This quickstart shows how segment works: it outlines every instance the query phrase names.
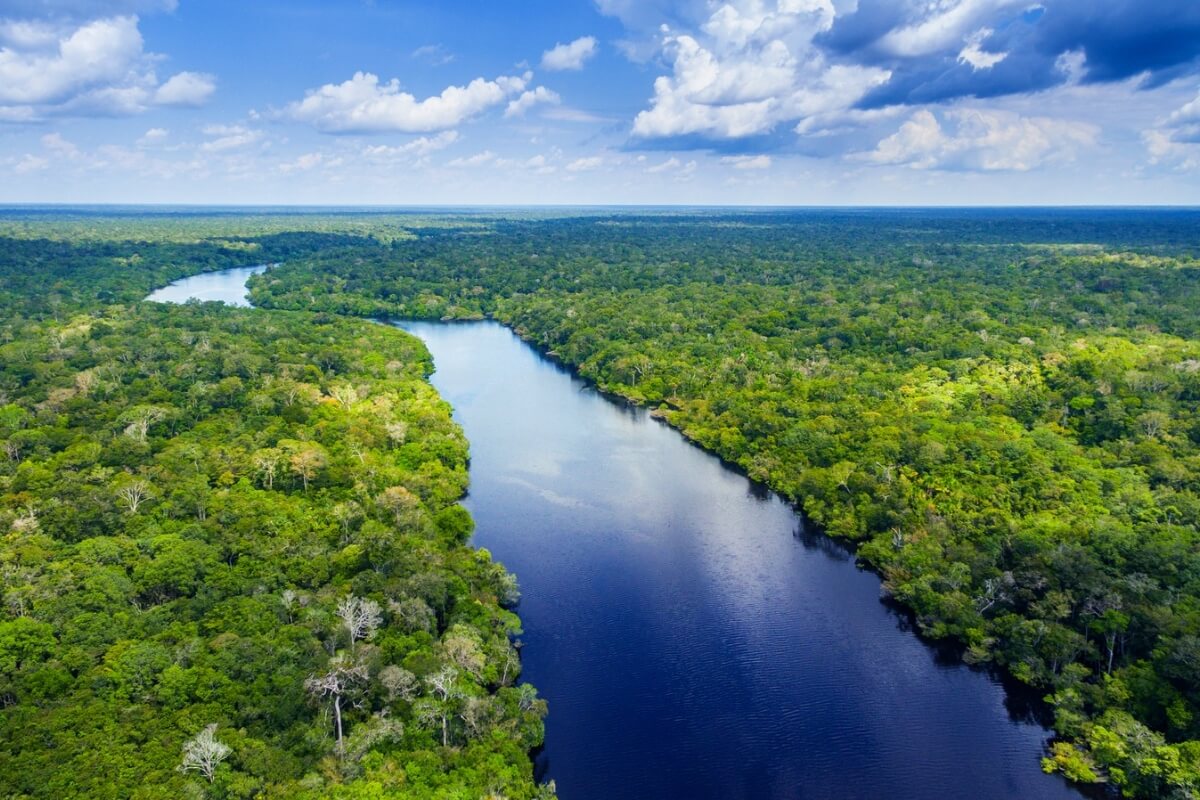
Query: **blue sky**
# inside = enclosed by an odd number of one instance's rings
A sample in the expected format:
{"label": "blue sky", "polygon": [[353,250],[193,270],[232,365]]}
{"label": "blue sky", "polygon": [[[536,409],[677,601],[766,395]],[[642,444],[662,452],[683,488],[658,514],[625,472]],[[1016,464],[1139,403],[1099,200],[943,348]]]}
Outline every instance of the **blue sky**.
{"label": "blue sky", "polygon": [[1200,4],[1194,0],[521,0],[517,2],[240,0],[0,0],[0,202],[117,202],[367,204],[1200,204]]}

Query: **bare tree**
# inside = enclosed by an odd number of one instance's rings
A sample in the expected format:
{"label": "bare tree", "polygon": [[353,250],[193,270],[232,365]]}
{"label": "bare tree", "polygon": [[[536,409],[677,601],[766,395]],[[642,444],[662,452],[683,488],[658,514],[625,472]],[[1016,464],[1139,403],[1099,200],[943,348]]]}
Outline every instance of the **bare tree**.
{"label": "bare tree", "polygon": [[342,716],[343,700],[366,684],[369,678],[369,672],[366,665],[353,663],[340,655],[331,659],[328,670],[324,674],[313,675],[305,681],[305,689],[316,698],[328,701],[333,709],[339,757],[344,751],[343,721]]}
{"label": "bare tree", "polygon": [[415,699],[418,688],[418,683],[415,675],[411,672],[395,665],[388,665],[379,672],[379,680],[386,691],[388,703],[393,702],[398,698],[408,701]]}
{"label": "bare tree", "polygon": [[353,596],[348,596],[339,603],[337,613],[349,635],[352,653],[357,641],[372,638],[382,622],[381,606],[374,601]]}
{"label": "bare tree", "polygon": [[304,598],[292,589],[284,589],[281,595],[280,601],[286,613],[289,625],[294,621],[294,613],[297,606],[304,604]]}
{"label": "bare tree", "polygon": [[141,504],[150,497],[150,485],[142,479],[136,479],[124,485],[117,490],[117,496],[125,505],[129,514],[136,514]]}
{"label": "bare tree", "polygon": [[147,441],[148,431],[151,425],[166,418],[167,410],[156,406],[138,406],[125,413],[121,419],[127,423],[124,433],[136,441],[143,444]]}
{"label": "bare tree", "polygon": [[387,424],[385,427],[389,439],[397,447],[404,444],[406,440],[408,431],[408,424],[402,421],[396,421]]}
{"label": "bare tree", "polygon": [[269,490],[273,489],[273,483],[278,471],[279,465],[283,455],[277,448],[266,448],[256,452],[253,457],[253,463],[256,470],[260,473],[265,487]]}
{"label": "bare tree", "polygon": [[40,524],[38,518],[36,509],[30,504],[25,506],[11,523],[11,530],[16,533],[35,533],[39,530]]}
{"label": "bare tree", "polygon": [[184,743],[182,761],[177,770],[182,772],[195,771],[205,777],[210,783],[214,781],[216,769],[231,754],[231,748],[215,738],[215,732],[218,726],[214,723],[207,726],[192,739]]}
{"label": "bare tree", "polygon": [[443,746],[449,746],[449,721],[454,712],[452,700],[458,698],[461,694],[456,685],[457,671],[452,665],[446,665],[436,673],[426,677],[425,681],[435,698],[422,698],[414,704],[414,712],[419,720],[426,724],[440,724]]}
{"label": "bare tree", "polygon": [[345,409],[349,409],[360,399],[357,390],[352,385],[346,384],[342,384],[330,388],[330,396],[336,401]]}

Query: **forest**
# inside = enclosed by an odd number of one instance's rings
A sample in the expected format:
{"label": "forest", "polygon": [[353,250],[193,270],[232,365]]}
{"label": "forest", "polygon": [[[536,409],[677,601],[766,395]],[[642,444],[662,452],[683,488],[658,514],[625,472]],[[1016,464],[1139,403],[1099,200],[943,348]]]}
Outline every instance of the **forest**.
{"label": "forest", "polygon": [[648,406],[688,436],[795,502],[830,535],[855,542],[859,558],[881,573],[888,596],[912,611],[924,635],[958,641],[968,663],[994,666],[1045,693],[1059,735],[1043,766],[1084,784],[1105,781],[1132,797],[1194,797],[1200,788],[1200,415],[1200,215],[1193,211],[847,211],[586,215],[573,219],[493,220],[484,234],[476,226],[417,231],[416,238],[316,252],[252,280],[257,305],[374,317],[497,318],[607,391]]}
{"label": "forest", "polygon": [[[171,241],[146,223],[142,238],[128,239],[124,221],[87,221],[64,237],[15,233],[0,243],[0,576],[0,793],[9,798],[419,798],[552,798],[553,788],[535,783],[529,753],[541,743],[546,705],[520,677],[516,580],[485,552],[467,545],[474,523],[459,501],[467,486],[468,442],[426,379],[433,366],[421,342],[393,328],[321,314],[234,309],[215,304],[168,306],[136,302],[151,288],[186,274],[235,265],[292,258],[342,241],[343,233],[270,231],[250,240]],[[231,232],[210,220],[197,224],[213,235]]]}
{"label": "forest", "polygon": [[[485,553],[467,546],[472,521],[457,502],[466,488],[467,443],[426,381],[430,360],[416,339],[354,318],[497,319],[607,392],[637,403],[796,504],[827,534],[854,543],[858,559],[881,574],[888,598],[911,610],[923,635],[958,642],[966,662],[1005,671],[1046,696],[1058,735],[1042,766],[1081,783],[1107,783],[1130,797],[1198,797],[1200,781],[1200,211],[852,210],[296,215],[11,215],[0,223],[0,522],[4,592],[0,631],[0,774],[20,781],[13,797],[384,797],[542,797],[527,755],[541,740],[545,704],[519,678],[515,581]],[[207,269],[275,263],[250,282],[254,311],[199,305],[160,309],[135,302],[156,285]]]}

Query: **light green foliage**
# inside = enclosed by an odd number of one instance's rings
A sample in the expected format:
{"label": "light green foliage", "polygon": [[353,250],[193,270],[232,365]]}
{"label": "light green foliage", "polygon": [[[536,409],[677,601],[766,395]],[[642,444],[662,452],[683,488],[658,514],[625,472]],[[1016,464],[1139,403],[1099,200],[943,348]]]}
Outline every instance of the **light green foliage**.
{"label": "light green foliage", "polygon": [[828,533],[859,542],[859,555],[882,573],[886,591],[913,610],[925,634],[960,639],[970,662],[996,662],[1024,681],[1053,693],[1063,742],[1046,762],[1077,780],[1110,779],[1132,794],[1193,796],[1189,757],[1200,738],[1200,298],[1200,217],[1193,212],[827,212],[655,215],[496,222],[487,236],[434,232],[386,247],[316,252],[255,280],[253,297],[263,305],[357,314],[435,317],[494,316],[608,391],[647,405],[689,437],[801,505]]}
{"label": "light green foliage", "polygon": [[[88,247],[76,243],[59,266],[58,304],[32,294],[0,317],[0,573],[0,782],[6,796],[25,798],[109,798],[478,797],[540,798],[528,753],[541,742],[544,703],[523,701],[511,637],[519,626],[501,604],[512,588],[502,567],[466,545],[471,519],[457,502],[467,488],[467,441],[426,379],[431,360],[418,340],[393,328],[302,313],[258,311],[211,306],[105,306],[95,301]],[[327,702],[305,685],[349,659],[355,667],[352,701],[340,706],[346,739],[339,752]],[[25,291],[18,248],[0,252],[0,294]],[[437,695],[429,679],[445,669],[454,669],[453,692]],[[429,702],[438,703],[447,723],[417,713]],[[106,276],[121,297],[129,288],[119,270]],[[396,502],[380,506],[375,499],[390,491]]]}

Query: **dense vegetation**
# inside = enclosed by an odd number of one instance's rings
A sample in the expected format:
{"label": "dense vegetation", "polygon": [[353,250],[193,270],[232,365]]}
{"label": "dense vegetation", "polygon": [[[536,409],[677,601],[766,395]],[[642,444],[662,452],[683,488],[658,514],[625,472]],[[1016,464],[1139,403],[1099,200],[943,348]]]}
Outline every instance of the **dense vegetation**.
{"label": "dense vegetation", "polygon": [[997,664],[1047,694],[1062,738],[1044,764],[1079,781],[1108,780],[1133,797],[1195,797],[1200,790],[1200,266],[1200,214],[1189,211],[818,212],[660,216],[615,215],[553,220],[491,220],[488,234],[475,227],[418,231],[415,239],[323,249],[255,278],[253,297],[259,305],[375,316],[499,318],[606,389],[654,407],[684,433],[796,501],[831,534],[859,542],[859,555],[882,573],[886,591],[913,610],[924,633],[961,640],[967,661]]}
{"label": "dense vegetation", "polygon": [[484,552],[467,547],[472,521],[458,501],[466,487],[467,442],[426,379],[432,365],[419,341],[393,328],[308,313],[252,311],[212,305],[127,304],[158,283],[204,269],[282,259],[348,242],[347,234],[312,232],[233,240],[212,220],[213,239],[193,244],[142,239],[25,236],[0,240],[0,665],[0,794],[13,798],[412,798],[550,797],[533,779],[529,751],[540,744],[545,703],[519,679],[515,581]]}

